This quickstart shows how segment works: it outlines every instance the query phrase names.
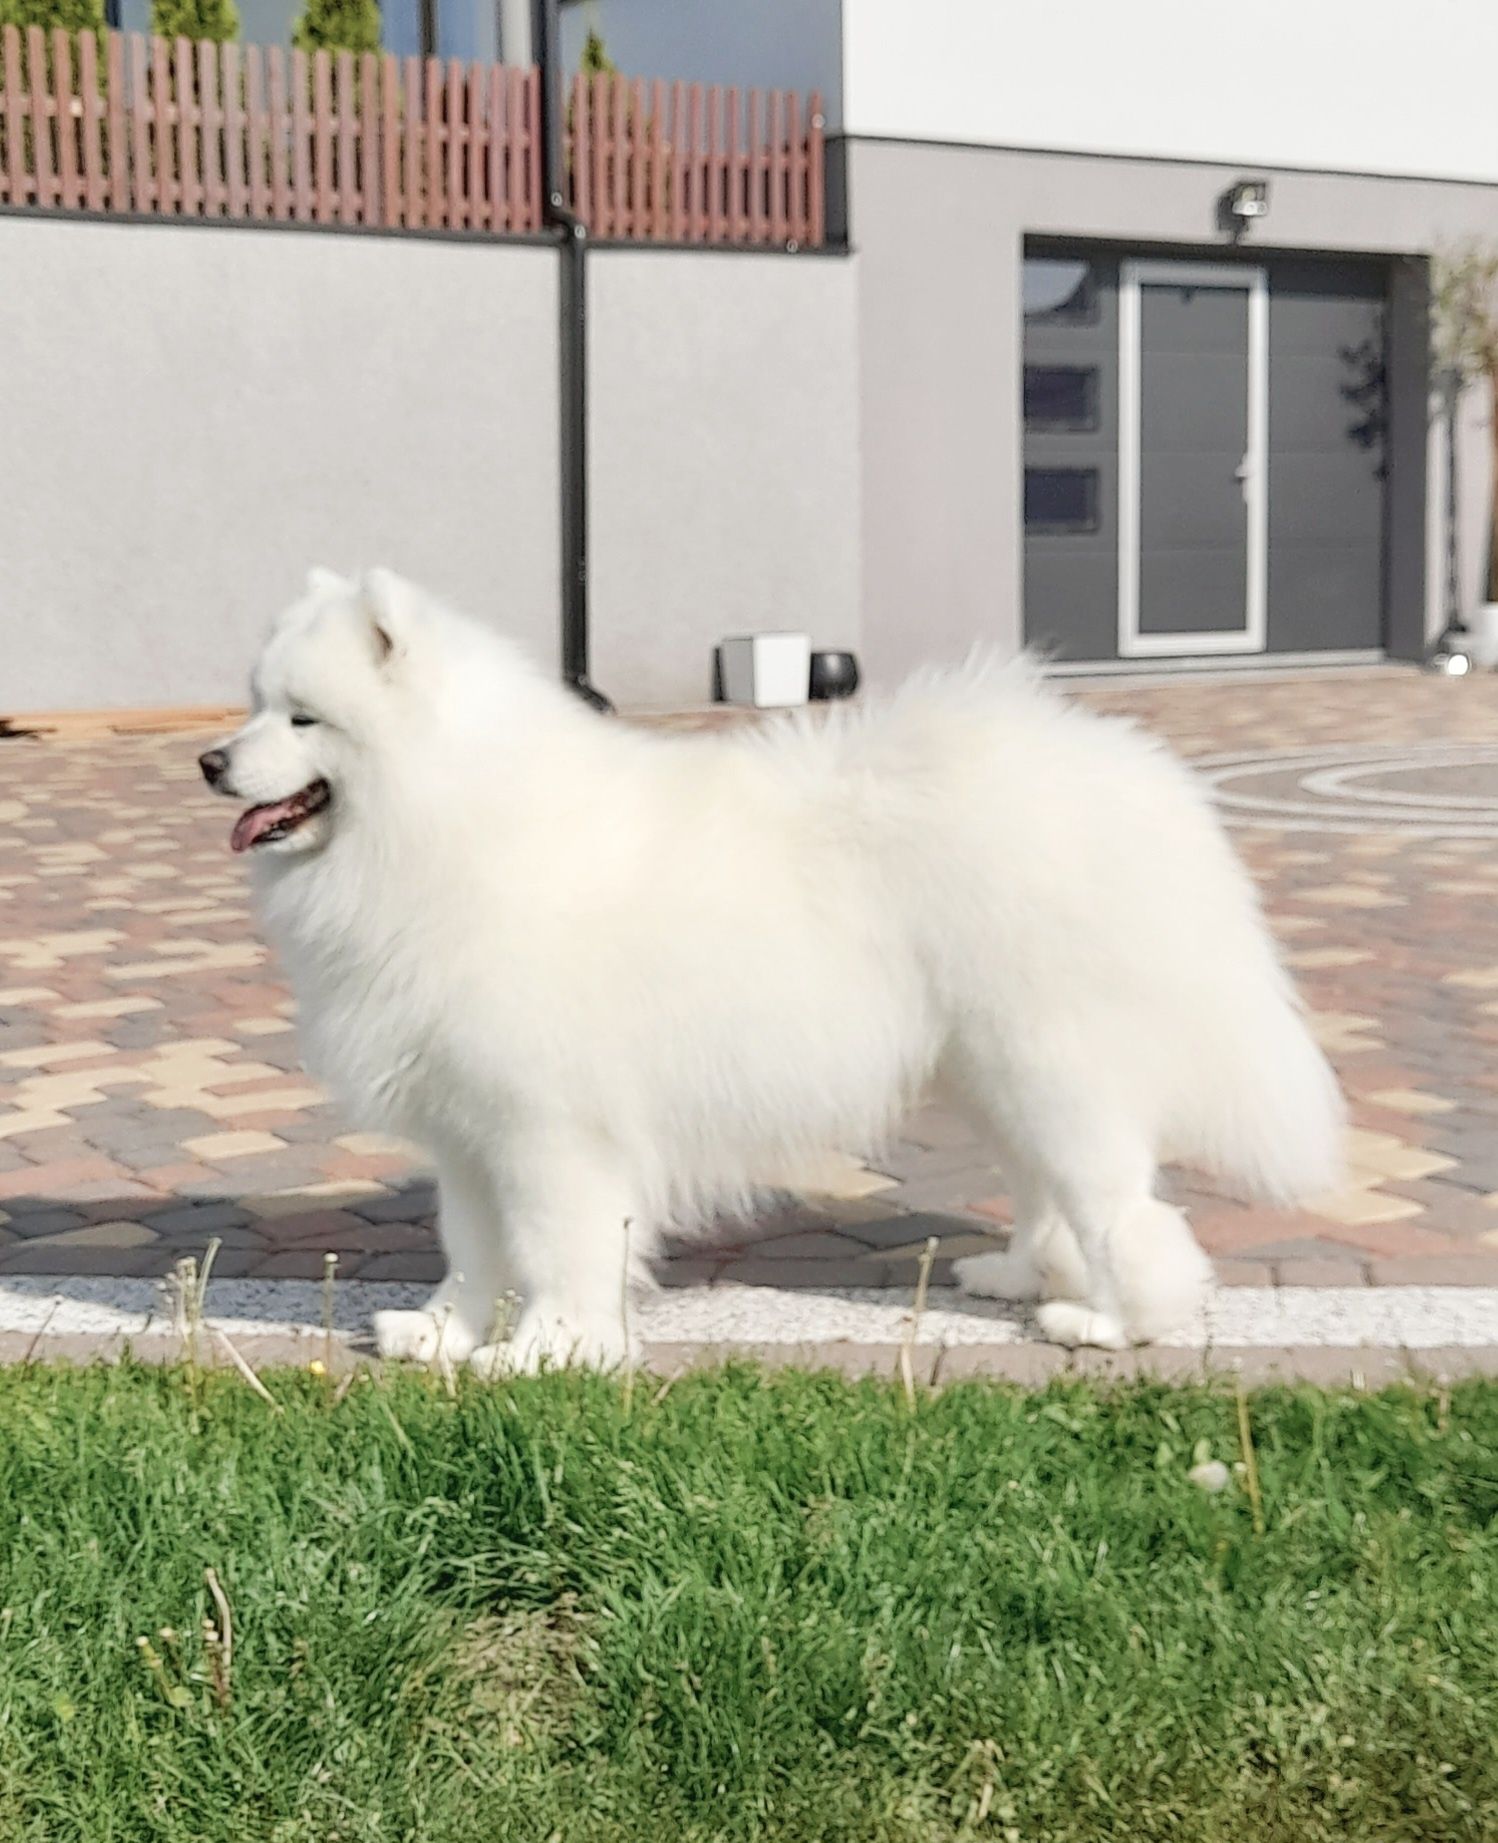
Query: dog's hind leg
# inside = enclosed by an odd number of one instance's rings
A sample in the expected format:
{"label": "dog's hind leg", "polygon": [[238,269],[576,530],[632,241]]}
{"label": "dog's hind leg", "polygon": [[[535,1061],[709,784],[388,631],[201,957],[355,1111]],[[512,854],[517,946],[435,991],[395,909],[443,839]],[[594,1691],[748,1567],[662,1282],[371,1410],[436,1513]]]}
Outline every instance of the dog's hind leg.
{"label": "dog's hind leg", "polygon": [[1119,1228],[1132,1210],[1151,1197],[1155,1158],[1136,1126],[1087,1081],[1087,1072],[1014,1057],[985,1045],[968,1045],[971,1071],[989,1076],[990,1118],[1011,1165],[1029,1171],[1029,1191],[1045,1199],[1025,1253],[1035,1279],[1033,1296],[1042,1299],[1037,1316],[1044,1335],[1061,1344],[1122,1348],[1128,1341],[1112,1255]]}
{"label": "dog's hind leg", "polygon": [[968,1113],[987,1124],[1014,1179],[1018,1221],[1010,1250],[957,1263],[958,1282],[976,1293],[1040,1301],[1037,1318],[1043,1333],[1057,1343],[1118,1348],[1184,1321],[1205,1292],[1211,1270],[1180,1214],[1153,1196],[1156,1162],[1148,1121],[1131,1110],[1128,1087],[1076,1055],[1048,1055],[1044,1029],[1022,1034],[970,1013],[945,1061],[948,1079]]}
{"label": "dog's hind leg", "polygon": [[958,1285],[973,1295],[1023,1302],[1062,1297],[1081,1298],[1085,1290],[1085,1271],[1074,1239],[1049,1187],[1012,1155],[1005,1158],[1016,1212],[1007,1249],[958,1259],[953,1266]]}
{"label": "dog's hind leg", "polygon": [[1135,1161],[1122,1156],[1116,1163],[1110,1160],[1087,1161],[1064,1177],[1057,1173],[1056,1192],[1060,1209],[1073,1235],[1082,1270],[1080,1288],[1067,1288],[1065,1296],[1051,1296],[1038,1309],[1037,1317],[1042,1332],[1053,1342],[1074,1347],[1082,1344],[1119,1350],[1129,1343],[1113,1258],[1116,1236],[1127,1215],[1148,1195],[1148,1178],[1132,1168]]}
{"label": "dog's hind leg", "polygon": [[[1200,1312],[1213,1283],[1212,1264],[1195,1239],[1182,1212],[1148,1192],[1074,1183],[1067,1194],[1068,1219],[1055,1218],[1051,1236],[1034,1258],[1040,1273],[1039,1297],[1045,1301],[1037,1315],[1042,1328],[1054,1342],[1116,1348],[1127,1342],[1147,1341],[1187,1326]],[[1081,1234],[1073,1235],[1071,1222],[1091,1221],[1105,1244],[1116,1305],[1101,1303],[1081,1250]]]}
{"label": "dog's hind leg", "polygon": [[1120,1348],[1128,1342],[1147,1340],[1184,1325],[1198,1312],[1212,1283],[1211,1264],[1195,1240],[1182,1213],[1153,1195],[1155,1164],[1145,1148],[1122,1131],[1097,1135],[1073,1153],[1067,1171],[1055,1173],[1056,1194],[1085,1266],[1085,1286],[1073,1296],[1052,1297],[1037,1313],[1042,1330],[1056,1343]]}
{"label": "dog's hind leg", "polygon": [[1112,1249],[1125,1326],[1133,1339],[1154,1339],[1192,1324],[1198,1318],[1214,1282],[1212,1263],[1197,1241],[1183,1212],[1164,1201],[1150,1196],[1136,1205],[1119,1223]]}

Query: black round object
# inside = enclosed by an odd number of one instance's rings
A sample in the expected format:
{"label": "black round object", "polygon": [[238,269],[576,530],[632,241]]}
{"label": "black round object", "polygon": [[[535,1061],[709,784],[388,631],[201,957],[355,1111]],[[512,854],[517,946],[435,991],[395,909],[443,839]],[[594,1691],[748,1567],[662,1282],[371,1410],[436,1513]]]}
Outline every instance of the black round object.
{"label": "black round object", "polygon": [[809,697],[813,700],[832,700],[850,697],[856,692],[860,679],[857,657],[850,651],[817,651],[810,655]]}

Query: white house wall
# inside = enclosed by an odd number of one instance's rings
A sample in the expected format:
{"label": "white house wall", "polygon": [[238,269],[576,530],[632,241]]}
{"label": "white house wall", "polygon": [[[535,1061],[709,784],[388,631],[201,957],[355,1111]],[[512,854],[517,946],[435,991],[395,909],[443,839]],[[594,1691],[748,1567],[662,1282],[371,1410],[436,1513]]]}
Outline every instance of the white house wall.
{"label": "white house wall", "polygon": [[241,699],[252,657],[271,615],[296,592],[310,562],[350,569],[381,561],[419,577],[556,654],[555,266],[544,251],[419,240],[0,216],[0,399],[0,708],[6,711],[194,704]]}
{"label": "white house wall", "polygon": [[845,0],[843,126],[851,135],[1144,156],[1333,171],[1498,181],[1498,137],[1492,104],[1493,72],[1498,69],[1498,9],[1481,0],[1262,0],[1250,7],[1193,0],[1069,0],[1047,6],[1000,0]]}
{"label": "white house wall", "polygon": [[[380,561],[418,577],[557,663],[559,582],[556,250],[537,245],[14,215],[0,215],[0,714],[239,702],[265,626],[315,561],[349,570]],[[831,645],[859,643],[856,303],[846,258],[601,252],[592,263],[592,490],[595,677],[615,697],[641,704],[706,700],[714,642],[743,626],[804,626]]]}
{"label": "white house wall", "polygon": [[806,631],[824,647],[857,646],[860,620],[859,423],[855,266],[845,258],[614,250],[596,251],[590,268],[594,677],[611,695],[632,702],[701,703],[710,695],[712,644],[728,634],[775,629]]}

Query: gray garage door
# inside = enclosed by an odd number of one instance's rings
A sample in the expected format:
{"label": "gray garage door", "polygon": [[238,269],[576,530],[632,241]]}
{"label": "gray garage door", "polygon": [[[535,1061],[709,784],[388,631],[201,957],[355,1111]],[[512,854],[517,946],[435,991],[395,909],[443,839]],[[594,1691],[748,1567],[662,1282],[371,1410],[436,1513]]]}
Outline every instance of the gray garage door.
{"label": "gray garage door", "polygon": [[1386,274],[1378,265],[1307,260],[1163,259],[1069,250],[1026,258],[1024,273],[1025,585],[1027,638],[1066,658],[1096,660],[1359,650],[1380,646],[1383,626],[1383,323]]}

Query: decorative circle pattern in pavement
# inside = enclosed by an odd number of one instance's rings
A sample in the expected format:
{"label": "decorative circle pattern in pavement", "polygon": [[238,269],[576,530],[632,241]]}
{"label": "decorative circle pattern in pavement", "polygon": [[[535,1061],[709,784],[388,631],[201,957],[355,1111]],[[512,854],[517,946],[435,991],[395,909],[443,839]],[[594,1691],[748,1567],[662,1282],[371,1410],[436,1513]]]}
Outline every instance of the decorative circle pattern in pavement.
{"label": "decorative circle pattern in pavement", "polygon": [[1193,765],[1208,782],[1225,822],[1236,826],[1346,834],[1388,831],[1433,838],[1498,839],[1498,742],[1430,742],[1337,744],[1288,750],[1244,751],[1199,757]]}

